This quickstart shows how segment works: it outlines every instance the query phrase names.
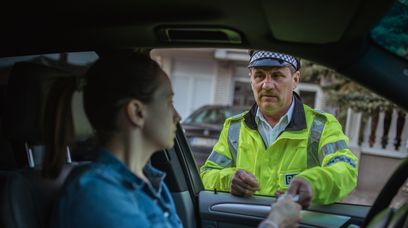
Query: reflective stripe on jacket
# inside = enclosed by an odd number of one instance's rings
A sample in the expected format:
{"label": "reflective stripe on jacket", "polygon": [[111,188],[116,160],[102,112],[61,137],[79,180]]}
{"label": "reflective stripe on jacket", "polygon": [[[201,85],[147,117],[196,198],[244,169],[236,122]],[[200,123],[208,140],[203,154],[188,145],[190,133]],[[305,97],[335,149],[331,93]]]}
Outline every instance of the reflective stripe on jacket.
{"label": "reflective stripe on jacket", "polygon": [[231,178],[237,169],[242,169],[254,174],[260,185],[260,190],[255,194],[266,195],[275,195],[275,191],[285,191],[294,176],[298,176],[305,179],[311,184],[313,192],[313,202],[327,204],[340,200],[352,191],[356,187],[358,171],[358,160],[348,147],[348,139],[342,131],[342,127],[333,115],[316,111],[307,106],[302,104],[298,95],[294,94],[295,98],[295,108],[291,121],[285,130],[270,147],[266,148],[262,138],[257,129],[255,121],[256,104],[249,111],[226,120],[218,141],[209,157],[200,170],[204,186],[208,190],[216,189],[222,191],[229,191]]}

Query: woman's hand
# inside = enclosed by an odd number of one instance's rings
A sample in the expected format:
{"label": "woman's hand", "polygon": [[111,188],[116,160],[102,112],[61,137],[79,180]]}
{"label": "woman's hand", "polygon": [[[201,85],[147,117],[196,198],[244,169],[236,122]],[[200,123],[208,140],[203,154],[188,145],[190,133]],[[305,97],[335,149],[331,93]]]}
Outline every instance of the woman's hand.
{"label": "woman's hand", "polygon": [[286,193],[282,199],[277,201],[276,203],[271,206],[271,211],[266,219],[260,224],[259,228],[265,228],[269,227],[274,228],[282,227],[286,228],[297,227],[299,223],[301,218],[300,213],[301,207],[298,203],[294,202],[292,196]]}
{"label": "woman's hand", "polygon": [[301,206],[302,204],[303,209],[308,208],[311,204],[313,196],[312,188],[308,181],[307,181],[300,177],[295,177],[291,182],[287,191],[288,194],[293,195],[299,195],[299,199],[298,202]]}

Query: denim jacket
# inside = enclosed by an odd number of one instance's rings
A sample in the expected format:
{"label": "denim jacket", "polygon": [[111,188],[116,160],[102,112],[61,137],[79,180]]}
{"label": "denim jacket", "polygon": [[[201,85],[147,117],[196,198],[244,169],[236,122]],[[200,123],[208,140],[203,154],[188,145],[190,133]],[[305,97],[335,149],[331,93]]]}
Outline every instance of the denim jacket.
{"label": "denim jacket", "polygon": [[117,159],[107,149],[99,148],[97,151],[97,157],[96,162],[76,169],[71,173],[63,189],[62,194],[54,212],[53,227],[118,227],[122,228],[131,227],[182,227],[180,220],[176,213],[173,200],[167,187],[163,181],[165,174],[148,164],[144,167],[145,176],[150,180],[151,184],[146,183],[131,172],[122,162]]}

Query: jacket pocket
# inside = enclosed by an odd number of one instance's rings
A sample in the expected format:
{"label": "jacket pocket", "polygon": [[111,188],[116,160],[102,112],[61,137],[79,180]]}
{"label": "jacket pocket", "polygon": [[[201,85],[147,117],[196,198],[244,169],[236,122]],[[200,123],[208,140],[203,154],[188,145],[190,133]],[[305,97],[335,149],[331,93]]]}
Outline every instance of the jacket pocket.
{"label": "jacket pocket", "polygon": [[283,170],[279,172],[279,179],[278,177],[280,191],[287,190],[288,187],[293,178],[297,175],[302,172],[302,169],[292,169],[288,170]]}

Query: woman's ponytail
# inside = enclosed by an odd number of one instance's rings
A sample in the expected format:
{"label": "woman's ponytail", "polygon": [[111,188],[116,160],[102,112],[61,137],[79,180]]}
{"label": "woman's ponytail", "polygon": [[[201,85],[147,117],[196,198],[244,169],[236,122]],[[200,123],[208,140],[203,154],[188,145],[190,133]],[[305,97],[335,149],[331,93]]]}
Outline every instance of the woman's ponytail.
{"label": "woman's ponytail", "polygon": [[75,77],[57,79],[50,90],[48,99],[46,103],[45,116],[44,120],[45,144],[46,152],[43,167],[43,176],[49,178],[55,179],[59,176],[66,161],[69,148],[74,142],[74,129],[72,109],[72,100],[73,94],[77,86],[77,81]]}

